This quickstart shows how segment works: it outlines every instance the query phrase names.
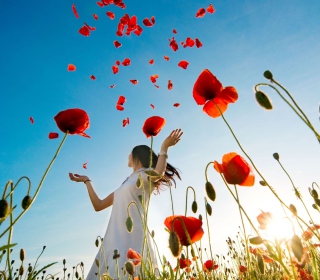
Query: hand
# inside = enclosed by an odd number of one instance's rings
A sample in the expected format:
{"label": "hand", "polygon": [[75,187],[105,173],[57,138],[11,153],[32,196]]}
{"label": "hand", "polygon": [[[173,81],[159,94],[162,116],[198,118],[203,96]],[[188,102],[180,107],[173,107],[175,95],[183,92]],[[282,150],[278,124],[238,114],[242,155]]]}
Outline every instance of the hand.
{"label": "hand", "polygon": [[165,149],[170,148],[168,147],[173,146],[180,141],[180,137],[182,136],[183,132],[182,133],[181,129],[176,129],[171,132],[171,133],[164,141],[162,145],[162,148]]}
{"label": "hand", "polygon": [[90,179],[87,176],[83,175],[73,174],[69,172],[70,181],[71,180],[77,182],[83,182],[85,181]]}

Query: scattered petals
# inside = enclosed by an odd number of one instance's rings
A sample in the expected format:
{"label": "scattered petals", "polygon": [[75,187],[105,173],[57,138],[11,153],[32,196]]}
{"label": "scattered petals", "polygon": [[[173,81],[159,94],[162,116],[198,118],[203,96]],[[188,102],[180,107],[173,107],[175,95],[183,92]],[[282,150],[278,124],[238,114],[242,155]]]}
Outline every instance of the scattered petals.
{"label": "scattered petals", "polygon": [[211,14],[215,12],[215,10],[212,4],[211,4],[207,7],[206,11],[207,9],[207,12],[211,13]]}
{"label": "scattered petals", "polygon": [[49,139],[55,139],[59,137],[59,134],[55,132],[50,132],[48,136]]}
{"label": "scattered petals", "polygon": [[180,67],[184,69],[188,69],[187,68],[189,64],[189,62],[184,60],[181,60],[178,65]]}
{"label": "scattered petals", "polygon": [[73,4],[72,7],[73,12],[76,18],[79,18],[78,12],[77,12],[75,4]]}
{"label": "scattered petals", "polygon": [[115,84],[114,84],[109,87],[112,88],[113,88],[117,85]]}
{"label": "scattered petals", "polygon": [[151,109],[153,109],[156,107],[152,104],[149,105],[153,108]]}
{"label": "scattered petals", "polygon": [[126,102],[126,98],[123,96],[119,96],[117,104],[122,105]]}
{"label": "scattered petals", "polygon": [[96,77],[93,75],[92,75],[90,77],[92,80],[96,80]]}
{"label": "scattered petals", "polygon": [[32,125],[33,123],[34,125],[34,121],[33,117],[30,117],[29,119]]}
{"label": "scattered petals", "polygon": [[167,62],[168,61],[171,59],[167,56],[164,56],[164,58]]}
{"label": "scattered petals", "polygon": [[146,17],[143,21],[143,24],[147,27],[152,27],[153,26],[152,22],[149,22],[151,21],[147,18]]}
{"label": "scattered petals", "polygon": [[98,15],[94,14],[93,15],[94,19],[97,20],[98,20]]}
{"label": "scattered petals", "polygon": [[200,18],[204,17],[204,16],[206,12],[206,10],[204,8],[200,8],[196,14],[196,18]]}
{"label": "scattered petals", "polygon": [[154,63],[154,59],[151,59],[149,62],[149,64],[153,65]]}
{"label": "scattered petals", "polygon": [[135,29],[134,34],[137,34],[135,35],[140,36],[143,30],[138,24],[136,27],[136,31]]}
{"label": "scattered petals", "polygon": [[129,81],[131,82],[131,83],[135,85],[138,84],[138,80],[134,79],[133,79]]}
{"label": "scattered petals", "polygon": [[104,7],[104,4],[101,2],[96,2],[97,5],[101,7]]}
{"label": "scattered petals", "polygon": [[170,79],[168,82],[168,90],[171,90],[173,87],[172,81]]}
{"label": "scattered petals", "polygon": [[169,45],[172,49],[173,51],[177,51],[178,49],[178,45],[174,37],[171,38],[173,39],[169,39],[170,44]]}
{"label": "scattered petals", "polygon": [[114,43],[115,47],[118,48],[122,46],[122,45],[119,41],[115,40]]}
{"label": "scattered petals", "polygon": [[120,66],[120,61],[118,60],[114,63],[116,63],[116,65]]}
{"label": "scattered petals", "polygon": [[177,34],[177,30],[175,29],[173,29],[173,33],[176,34]]}
{"label": "scattered petals", "polygon": [[70,71],[75,71],[76,70],[76,66],[72,64],[68,64],[68,66],[67,70]]}
{"label": "scattered petals", "polygon": [[196,38],[195,41],[196,47],[198,48],[202,47],[202,44],[198,38]]}
{"label": "scattered petals", "polygon": [[157,74],[150,76],[150,81],[151,79],[152,83],[156,83],[156,79],[160,76]]}
{"label": "scattered petals", "polygon": [[130,122],[129,118],[127,118],[123,120],[123,126],[124,128],[127,124],[131,123]]}
{"label": "scattered petals", "polygon": [[176,103],[172,106],[177,107],[181,106],[180,105],[179,103]]}
{"label": "scattered petals", "polygon": [[186,40],[186,42],[184,46],[184,47],[188,46],[189,47],[193,47],[195,43],[193,39],[188,37]]}
{"label": "scattered petals", "polygon": [[109,11],[105,13],[107,14],[106,15],[112,20],[115,18],[115,14],[113,12]]}
{"label": "scattered petals", "polygon": [[84,25],[88,27],[90,31],[93,31],[97,29],[94,27],[89,26],[87,23],[83,23],[86,24]]}
{"label": "scattered petals", "polygon": [[118,67],[113,65],[112,68],[113,73],[116,74],[118,73],[119,69]]}
{"label": "scattered petals", "polygon": [[153,16],[152,15],[151,20],[151,21],[154,26],[155,22],[155,17]]}
{"label": "scattered petals", "polygon": [[129,58],[125,58],[123,62],[122,63],[123,66],[129,66],[131,64],[131,60]]}
{"label": "scattered petals", "polygon": [[82,35],[85,36],[87,36],[87,38],[90,34],[90,29],[85,25],[81,27],[78,32]]}
{"label": "scattered petals", "polygon": [[86,169],[87,169],[87,163],[89,162],[87,162],[83,164],[83,168]]}

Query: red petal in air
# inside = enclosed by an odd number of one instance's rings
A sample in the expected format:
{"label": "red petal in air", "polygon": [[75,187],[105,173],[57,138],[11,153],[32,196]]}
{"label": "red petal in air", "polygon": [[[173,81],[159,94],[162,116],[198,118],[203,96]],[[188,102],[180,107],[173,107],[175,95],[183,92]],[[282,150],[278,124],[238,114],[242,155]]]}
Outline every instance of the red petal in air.
{"label": "red petal in air", "polygon": [[93,15],[94,19],[97,20],[98,20],[98,15],[94,14]]}
{"label": "red petal in air", "polygon": [[123,66],[129,66],[131,64],[131,60],[129,58],[125,58],[123,62],[122,63]]}
{"label": "red petal in air", "polygon": [[88,27],[90,31],[92,31],[96,30],[96,27],[92,27],[90,26],[86,23],[84,23],[86,27],[87,26]]}
{"label": "red petal in air", "polygon": [[136,27],[136,31],[135,29],[134,34],[137,34],[135,35],[140,36],[143,30],[138,24]]}
{"label": "red petal in air", "polygon": [[107,14],[106,15],[112,20],[115,18],[115,14],[113,12],[109,11],[105,13]]}
{"label": "red petal in air", "polygon": [[149,105],[153,108],[151,109],[153,109],[156,107],[152,104]]}
{"label": "red petal in air", "polygon": [[101,2],[96,2],[97,5],[101,7],[104,7],[104,4]]}
{"label": "red petal in air", "polygon": [[200,8],[196,14],[196,18],[200,18],[204,17],[204,16],[206,12],[206,10],[204,8]]}
{"label": "red petal in air", "polygon": [[30,117],[29,119],[32,125],[33,123],[34,125],[34,121],[33,117]]}
{"label": "red petal in air", "polygon": [[215,10],[212,4],[211,4],[207,7],[206,11],[207,9],[207,12],[211,13],[211,14],[215,12]]}
{"label": "red petal in air", "polygon": [[154,26],[155,22],[155,17],[153,16],[152,15],[151,20],[151,21]]}
{"label": "red petal in air", "polygon": [[164,56],[164,59],[167,61],[169,61],[170,58],[168,56]]}
{"label": "red petal in air", "polygon": [[113,88],[117,85],[115,84],[114,84],[109,87],[112,88]]}
{"label": "red petal in air", "polygon": [[180,67],[184,69],[188,69],[187,68],[189,64],[189,62],[184,60],[181,60],[178,65]]}
{"label": "red petal in air", "polygon": [[129,81],[131,82],[131,83],[135,85],[138,84],[138,80],[134,79],[133,79]]}
{"label": "red petal in air", "polygon": [[173,33],[176,34],[177,34],[177,30],[175,29],[173,29]]}
{"label": "red petal in air", "polygon": [[127,124],[131,123],[130,122],[129,118],[127,118],[123,120],[123,126],[124,128]]}
{"label": "red petal in air", "polygon": [[178,49],[178,45],[174,37],[170,40],[169,38],[170,45],[169,43],[169,45],[172,49],[173,51],[177,51]]}
{"label": "red petal in air", "polygon": [[161,87],[155,84],[153,85],[158,89]]}
{"label": "red petal in air", "polygon": [[143,24],[147,27],[152,27],[153,26],[152,22],[149,22],[151,21],[147,18],[146,17],[143,21]]}
{"label": "red petal in air", "polygon": [[112,68],[113,73],[116,74],[118,73],[119,69],[118,67],[113,65]]}
{"label": "red petal in air", "polygon": [[75,4],[73,4],[72,7],[73,12],[76,18],[79,18],[78,12],[77,12]]}
{"label": "red petal in air", "polygon": [[198,38],[196,38],[195,41],[196,47],[198,48],[202,47],[202,44]]}
{"label": "red petal in air", "polygon": [[89,162],[87,162],[83,164],[83,168],[86,169],[87,169],[87,163]]}
{"label": "red petal in air", "polygon": [[171,90],[173,87],[172,81],[170,79],[168,82],[168,90]]}
{"label": "red petal in air", "polygon": [[82,35],[85,36],[89,36],[90,34],[90,29],[85,25],[81,27],[78,32]]}
{"label": "red petal in air", "polygon": [[118,60],[114,63],[116,63],[116,65],[120,66],[120,61]]}
{"label": "red petal in air", "polygon": [[59,137],[59,134],[55,132],[50,132],[48,136],[49,139],[55,139]]}
{"label": "red petal in air", "polygon": [[68,64],[68,66],[67,70],[70,71],[75,71],[76,70],[76,66],[72,64]]}
{"label": "red petal in air", "polygon": [[181,105],[178,103],[176,103],[172,106],[179,107]]}
{"label": "red petal in air", "polygon": [[186,40],[186,41],[185,45],[189,47],[193,47],[195,43],[194,40],[188,37]]}
{"label": "red petal in air", "polygon": [[115,47],[118,48],[122,46],[122,45],[119,41],[115,40],[114,43]]}
{"label": "red petal in air", "polygon": [[154,59],[151,59],[149,62],[149,64],[153,65],[154,63]]}
{"label": "red petal in air", "polygon": [[156,83],[156,79],[160,76],[157,74],[150,76],[150,81],[151,79],[152,83]]}
{"label": "red petal in air", "polygon": [[124,110],[124,107],[121,105],[117,104],[116,107],[117,110],[122,111]]}
{"label": "red petal in air", "polygon": [[119,105],[123,105],[126,101],[126,98],[123,96],[119,96],[117,104]]}
{"label": "red petal in air", "polygon": [[93,75],[92,75],[90,77],[92,80],[96,80],[96,77]]}

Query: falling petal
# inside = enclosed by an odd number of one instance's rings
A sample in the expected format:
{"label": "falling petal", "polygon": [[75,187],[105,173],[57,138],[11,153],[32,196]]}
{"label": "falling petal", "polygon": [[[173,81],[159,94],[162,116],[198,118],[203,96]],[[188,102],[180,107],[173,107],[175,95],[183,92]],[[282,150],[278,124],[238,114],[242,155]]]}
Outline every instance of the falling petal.
{"label": "falling petal", "polygon": [[161,87],[155,84],[153,85],[158,89]]}
{"label": "falling petal", "polygon": [[34,121],[33,117],[30,117],[29,119],[32,125],[33,123],[34,125]]}
{"label": "falling petal", "polygon": [[97,5],[101,7],[104,7],[104,4],[101,2],[96,2]]}
{"label": "falling petal", "polygon": [[123,105],[126,101],[126,98],[123,96],[119,96],[117,104],[119,105]]}
{"label": "falling petal", "polygon": [[168,90],[171,90],[173,87],[172,81],[170,79],[168,82]]}
{"label": "falling petal", "polygon": [[123,66],[129,66],[131,64],[131,60],[129,58],[125,58],[123,62],[122,63]]}
{"label": "falling petal", "polygon": [[176,34],[177,34],[177,30],[175,29],[173,29],[173,33]]}
{"label": "falling petal", "polygon": [[169,45],[172,49],[173,51],[177,51],[178,49],[178,45],[174,37],[170,40],[169,38],[170,45],[169,43]]}
{"label": "falling petal", "polygon": [[114,43],[115,47],[118,48],[122,46],[122,45],[119,41],[115,40]]}
{"label": "falling petal", "polygon": [[151,21],[154,26],[155,22],[155,17],[153,16],[152,15],[151,20]]}
{"label": "falling petal", "polygon": [[88,27],[90,31],[92,31],[96,30],[96,27],[92,27],[90,26],[86,23],[84,23],[86,27],[87,26]]}
{"label": "falling petal", "polygon": [[138,80],[134,79],[129,81],[131,82],[131,83],[135,85],[138,84]]}
{"label": "falling petal", "polygon": [[134,34],[137,34],[135,35],[140,36],[143,30],[138,24],[136,27],[136,31],[135,29]]}
{"label": "falling petal", "polygon": [[76,18],[79,18],[78,12],[77,12],[75,4],[73,4],[72,7],[73,12]]}
{"label": "falling petal", "polygon": [[151,59],[149,62],[149,64],[153,65],[154,63],[154,59]]}
{"label": "falling petal", "polygon": [[55,139],[59,137],[59,134],[55,132],[50,132],[48,136],[49,139]]}
{"label": "falling petal", "polygon": [[207,12],[211,13],[211,14],[215,12],[215,10],[212,4],[211,4],[207,7],[206,11],[207,9]]}
{"label": "falling petal", "polygon": [[179,107],[181,105],[178,103],[176,103],[172,106]]}
{"label": "falling petal", "polygon": [[123,120],[123,126],[124,128],[127,124],[131,123],[130,122],[129,118],[127,118]]}
{"label": "falling petal", "polygon": [[97,20],[98,20],[98,15],[94,14],[93,15],[94,19]]}
{"label": "falling petal", "polygon": [[89,162],[87,162],[83,164],[83,168],[86,169],[87,169],[87,163]]}
{"label": "falling petal", "polygon": [[147,27],[152,27],[153,26],[152,22],[149,22],[151,21],[147,18],[146,17],[143,21],[143,24]]}
{"label": "falling petal", "polygon": [[118,67],[113,65],[112,68],[113,73],[116,74],[118,73],[119,69]]}
{"label": "falling petal", "polygon": [[200,18],[204,17],[204,16],[206,12],[206,10],[204,8],[200,8],[196,14],[196,18]]}
{"label": "falling petal", "polygon": [[152,83],[156,83],[156,79],[160,76],[157,74],[150,76],[150,81],[151,79]]}
{"label": "falling petal", "polygon": [[170,58],[168,56],[164,56],[164,59],[167,61],[169,61]]}
{"label": "falling petal", "polygon": [[76,70],[76,66],[72,64],[68,64],[68,66],[67,70],[70,71],[75,71]]}
{"label": "falling petal", "polygon": [[196,47],[198,48],[202,47],[202,44],[198,38],[196,38],[195,41]]}
{"label": "falling petal", "polygon": [[189,47],[193,47],[195,43],[194,40],[188,37],[186,40],[186,41],[185,45]]}
{"label": "falling petal", "polygon": [[124,107],[121,105],[117,104],[116,107],[117,110],[122,111],[124,110]]}
{"label": "falling petal", "polygon": [[153,108],[151,109],[153,109],[156,107],[152,104],[149,105]]}
{"label": "falling petal", "polygon": [[184,69],[188,69],[187,68],[189,64],[189,62],[184,60],[181,60],[178,65],[180,67]]}
{"label": "falling petal", "polygon": [[90,29],[85,25],[81,27],[78,32],[82,35],[88,37],[90,34]]}
{"label": "falling petal", "polygon": [[93,75],[92,75],[90,77],[92,80],[96,80],[96,77]]}
{"label": "falling petal", "polygon": [[112,88],[113,88],[117,85],[115,84],[114,84],[109,87]]}
{"label": "falling petal", "polygon": [[118,60],[114,63],[116,63],[116,65],[120,66],[120,61]]}
{"label": "falling petal", "polygon": [[107,14],[106,15],[112,20],[115,18],[115,14],[113,12],[109,11],[105,13]]}

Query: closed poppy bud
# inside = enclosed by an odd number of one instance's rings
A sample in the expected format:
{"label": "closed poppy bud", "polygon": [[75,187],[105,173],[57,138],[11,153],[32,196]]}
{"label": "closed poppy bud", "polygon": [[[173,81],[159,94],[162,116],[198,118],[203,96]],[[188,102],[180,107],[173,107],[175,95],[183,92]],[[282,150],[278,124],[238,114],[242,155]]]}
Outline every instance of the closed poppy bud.
{"label": "closed poppy bud", "polygon": [[135,267],[132,261],[127,261],[125,264],[125,268],[128,273],[128,274],[133,275],[135,271]]}
{"label": "closed poppy bud", "polygon": [[77,270],[75,273],[75,277],[78,279],[79,278],[79,274]]}
{"label": "closed poppy bud", "polygon": [[193,248],[191,248],[191,254],[194,259],[196,256]]}
{"label": "closed poppy bud", "polygon": [[98,268],[99,266],[99,259],[95,259],[95,263],[97,266]]}
{"label": "closed poppy bud", "polygon": [[202,220],[202,216],[203,215],[199,214],[199,220],[203,221]]}
{"label": "closed poppy bud", "polygon": [[265,181],[261,180],[260,182],[259,180],[260,185],[265,186],[267,186],[267,183]]}
{"label": "closed poppy bud", "polygon": [[206,193],[209,199],[212,199],[210,200],[215,201],[216,197],[216,193],[212,184],[208,181],[207,181],[205,185]]}
{"label": "closed poppy bud", "polygon": [[24,273],[24,268],[22,264],[19,269],[19,274],[21,277]]}
{"label": "closed poppy bud", "polygon": [[292,251],[299,262],[301,261],[303,254],[303,247],[300,238],[296,235],[294,235],[291,240],[291,247]]}
{"label": "closed poppy bud", "polygon": [[315,202],[317,206],[320,206],[320,199],[316,198],[314,198],[314,202]]}
{"label": "closed poppy bud", "polygon": [[263,75],[264,75],[265,78],[271,80],[273,79],[273,74],[268,70],[266,70]]}
{"label": "closed poppy bud", "polygon": [[262,256],[259,254],[257,254],[257,259],[258,267],[260,271],[261,274],[264,274],[265,270],[265,266]]}
{"label": "closed poppy bud", "polygon": [[255,245],[259,245],[263,243],[263,239],[261,237],[257,236],[257,237],[250,238],[249,241],[251,244]]}
{"label": "closed poppy bud", "polygon": [[151,233],[151,237],[154,238],[155,234],[154,230],[152,230]]}
{"label": "closed poppy bud", "polygon": [[142,195],[139,195],[138,198],[141,204],[142,204]]}
{"label": "closed poppy bud", "polygon": [[210,204],[208,203],[206,203],[206,210],[210,217],[212,214],[212,208]]}
{"label": "closed poppy bud", "polygon": [[319,211],[319,209],[317,205],[316,204],[312,204],[312,207],[317,210]]}
{"label": "closed poppy bud", "polygon": [[24,249],[21,249],[20,252],[20,260],[23,261],[24,261],[25,257],[25,253]]}
{"label": "closed poppy bud", "polygon": [[95,246],[98,247],[99,247],[99,242],[98,237],[95,242]]}
{"label": "closed poppy bud", "polygon": [[274,159],[278,161],[279,159],[279,154],[278,153],[274,153],[273,155]]}
{"label": "closed poppy bud", "polygon": [[309,187],[309,191],[312,197],[314,198],[318,198],[318,194],[316,190],[314,189],[311,190]]}
{"label": "closed poppy bud", "polygon": [[22,201],[22,204],[21,205],[24,210],[25,210],[30,206],[31,202],[31,197],[27,195],[27,196],[24,197]]}
{"label": "closed poppy bud", "polygon": [[5,218],[8,214],[9,210],[9,206],[8,202],[4,199],[1,199],[0,202],[0,219],[3,218]]}
{"label": "closed poppy bud", "polygon": [[292,215],[297,216],[297,211],[296,207],[292,204],[289,205],[290,211],[294,214]]}
{"label": "closed poppy bud", "polygon": [[128,231],[128,232],[132,232],[133,228],[133,221],[131,217],[129,215],[126,221],[126,227]]}
{"label": "closed poppy bud", "polygon": [[82,261],[80,264],[83,268],[84,266],[83,262]]}
{"label": "closed poppy bud", "polygon": [[29,274],[32,270],[32,268],[31,264],[28,268],[28,269]]}
{"label": "closed poppy bud", "polygon": [[257,91],[255,94],[255,97],[257,101],[260,106],[267,110],[271,110],[273,107],[271,102],[269,98],[265,93],[261,91]]}
{"label": "closed poppy bud", "polygon": [[197,202],[195,201],[193,201],[192,205],[191,209],[192,208],[193,213],[196,213],[197,211],[198,205],[197,207]]}
{"label": "closed poppy bud", "polygon": [[[67,264],[66,263],[66,260],[64,258],[63,260],[63,265]],[[96,241],[97,241],[97,240],[96,239]]]}
{"label": "closed poppy bud", "polygon": [[174,257],[179,257],[181,250],[180,242],[178,237],[175,231],[171,231],[169,237],[169,247]]}
{"label": "closed poppy bud", "polygon": [[142,184],[141,176],[139,173],[139,176],[136,182],[136,186],[137,188],[141,188]]}

